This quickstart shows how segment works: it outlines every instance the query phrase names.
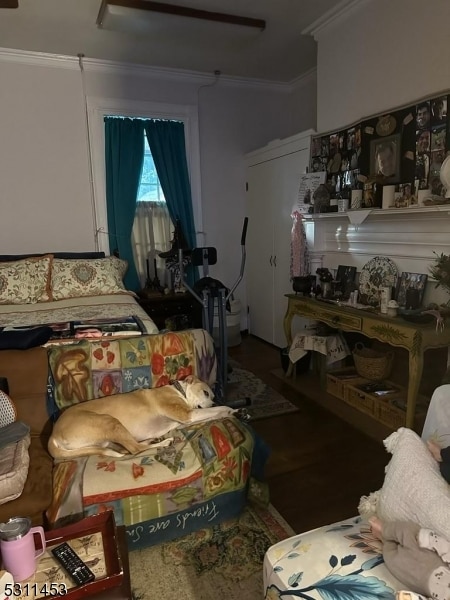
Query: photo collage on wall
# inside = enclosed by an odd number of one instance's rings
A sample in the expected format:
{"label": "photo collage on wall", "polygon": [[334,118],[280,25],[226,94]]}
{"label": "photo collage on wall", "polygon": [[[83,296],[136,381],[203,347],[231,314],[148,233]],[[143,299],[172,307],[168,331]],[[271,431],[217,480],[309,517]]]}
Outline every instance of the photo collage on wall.
{"label": "photo collage on wall", "polygon": [[337,133],[312,139],[312,149],[311,172],[327,171],[327,183],[331,190],[331,197],[350,198],[350,190],[355,189],[358,185],[359,169],[359,159],[361,152],[361,129],[359,125]]}
{"label": "photo collage on wall", "polygon": [[[448,114],[449,96],[445,94],[383,115],[370,118],[343,130],[313,138],[311,151],[310,172],[327,171],[326,179],[331,198],[349,198],[349,208],[400,208],[412,206],[444,203],[445,190],[439,176],[441,166],[450,148],[450,118]],[[389,193],[383,193],[384,186],[389,186]],[[362,190],[356,194],[352,190]]]}
{"label": "photo collage on wall", "polygon": [[416,163],[415,176],[418,189],[431,189],[432,194],[441,195],[443,194],[442,184],[439,177],[440,169],[446,155],[447,141],[447,96],[440,96],[430,101],[424,102],[418,105],[416,111]]}

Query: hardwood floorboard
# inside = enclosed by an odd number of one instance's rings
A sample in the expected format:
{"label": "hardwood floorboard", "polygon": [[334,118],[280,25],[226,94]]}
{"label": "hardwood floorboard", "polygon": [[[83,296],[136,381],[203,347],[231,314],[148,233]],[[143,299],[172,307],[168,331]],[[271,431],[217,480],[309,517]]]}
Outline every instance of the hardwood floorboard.
{"label": "hardwood floorboard", "polygon": [[298,412],[253,422],[252,426],[270,447],[271,452],[266,469],[266,478],[269,484],[271,503],[298,533],[356,515],[360,497],[380,488],[384,478],[384,469],[390,458],[381,442],[388,430],[371,432],[369,423],[360,428],[353,426],[348,415],[337,415],[316,399],[325,393],[315,390],[310,398],[312,384],[298,378],[295,386],[290,385],[270,372],[281,367],[279,349],[250,335],[243,337],[241,345],[230,348],[229,356],[256,375],[298,407]]}

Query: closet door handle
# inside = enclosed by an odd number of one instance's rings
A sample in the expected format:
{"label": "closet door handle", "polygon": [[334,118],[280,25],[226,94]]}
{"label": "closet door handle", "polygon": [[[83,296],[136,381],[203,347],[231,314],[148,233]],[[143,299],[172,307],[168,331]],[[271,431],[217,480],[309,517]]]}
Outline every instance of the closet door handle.
{"label": "closet door handle", "polygon": [[272,256],[273,255],[271,255],[269,260],[271,267],[273,263],[272,262]]}
{"label": "closet door handle", "polygon": [[276,268],[277,264],[276,261],[277,259],[276,254],[273,259],[273,264]]}

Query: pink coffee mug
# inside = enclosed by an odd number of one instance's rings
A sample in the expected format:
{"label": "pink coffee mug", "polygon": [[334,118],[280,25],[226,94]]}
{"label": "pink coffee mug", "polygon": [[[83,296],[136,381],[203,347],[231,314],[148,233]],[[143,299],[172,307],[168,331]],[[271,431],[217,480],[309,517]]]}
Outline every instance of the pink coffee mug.
{"label": "pink coffee mug", "polygon": [[[29,578],[35,573],[37,560],[45,552],[46,546],[45,534],[42,527],[32,527],[24,536],[17,539],[8,540],[0,539],[0,550],[2,558],[3,568],[12,574],[15,582],[19,582]],[[36,550],[35,541],[35,535],[39,535],[41,540],[42,549]]]}

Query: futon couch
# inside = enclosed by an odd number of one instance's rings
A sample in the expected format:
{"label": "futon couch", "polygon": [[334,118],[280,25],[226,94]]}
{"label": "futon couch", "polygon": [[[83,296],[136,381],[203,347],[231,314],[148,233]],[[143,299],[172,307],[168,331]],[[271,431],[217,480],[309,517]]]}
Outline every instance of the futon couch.
{"label": "futon couch", "polygon": [[0,505],[0,521],[19,515],[30,517],[34,525],[59,526],[87,515],[107,510],[114,510],[116,523],[126,525],[129,545],[134,548],[166,541],[239,514],[245,505],[253,457],[254,435],[248,426],[233,416],[177,429],[170,432],[171,444],[134,457],[116,460],[109,457],[92,457],[54,463],[46,449],[53,423],[60,411],[71,404],[138,388],[167,385],[172,379],[182,379],[191,373],[214,386],[217,367],[213,342],[207,331],[196,329],[180,332],[166,332],[129,338],[80,342],[56,346],[0,351],[0,375],[7,378],[11,397],[17,408],[17,419],[29,424],[31,436],[29,473],[22,494],[15,500]]}
{"label": "futon couch", "polygon": [[[277,600],[284,597],[320,600],[324,598],[343,599],[354,598],[394,600],[396,591],[405,589],[405,585],[394,577],[384,565],[380,542],[373,536],[368,525],[368,518],[375,514],[385,521],[412,521],[435,531],[450,540],[450,487],[441,475],[438,465],[423,441],[434,438],[442,447],[449,445],[450,423],[450,385],[443,385],[436,389],[431,400],[421,438],[411,429],[401,428],[390,435],[384,442],[386,449],[392,456],[387,467],[384,482],[381,489],[361,498],[358,510],[358,516],[291,537],[269,548],[264,558],[264,600]],[[330,489],[330,503],[334,500]]]}

